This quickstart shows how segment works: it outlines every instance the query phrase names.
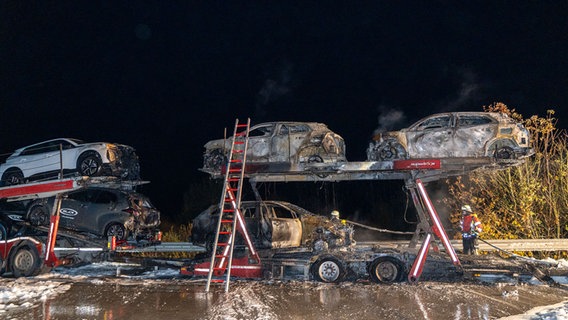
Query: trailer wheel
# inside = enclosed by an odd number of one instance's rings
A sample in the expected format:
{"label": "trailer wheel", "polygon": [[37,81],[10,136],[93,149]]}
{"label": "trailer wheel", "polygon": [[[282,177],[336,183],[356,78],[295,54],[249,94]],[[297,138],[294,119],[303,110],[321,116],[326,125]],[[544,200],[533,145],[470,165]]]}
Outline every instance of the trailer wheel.
{"label": "trailer wheel", "polygon": [[404,273],[403,266],[400,260],[393,257],[379,257],[372,262],[369,269],[369,273],[373,281],[379,283],[389,283],[398,282],[402,280]]}
{"label": "trailer wheel", "polygon": [[10,260],[10,268],[15,278],[16,277],[26,277],[38,275],[41,270],[41,261],[37,249],[33,246],[24,245],[16,249]]}
{"label": "trailer wheel", "polygon": [[341,262],[337,258],[333,257],[324,257],[315,262],[312,266],[312,273],[315,279],[321,282],[332,283],[341,281],[345,274],[345,270]]}

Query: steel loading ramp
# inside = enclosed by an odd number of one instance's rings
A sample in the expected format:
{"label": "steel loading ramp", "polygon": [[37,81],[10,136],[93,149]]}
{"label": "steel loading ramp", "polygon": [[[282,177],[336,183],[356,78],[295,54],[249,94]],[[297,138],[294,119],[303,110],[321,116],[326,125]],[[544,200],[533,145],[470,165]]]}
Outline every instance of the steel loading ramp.
{"label": "steel loading ramp", "polygon": [[[420,178],[424,182],[434,181],[453,176],[463,175],[475,170],[484,169],[498,170],[521,164],[520,160],[498,161],[492,158],[433,158],[431,159],[415,159],[388,161],[373,161],[351,162],[283,164],[276,163],[256,164],[247,164],[245,170],[245,177],[252,182],[311,182],[328,181],[332,182],[362,180],[407,180],[410,174],[415,178]],[[214,178],[221,178],[220,173],[209,173]]]}

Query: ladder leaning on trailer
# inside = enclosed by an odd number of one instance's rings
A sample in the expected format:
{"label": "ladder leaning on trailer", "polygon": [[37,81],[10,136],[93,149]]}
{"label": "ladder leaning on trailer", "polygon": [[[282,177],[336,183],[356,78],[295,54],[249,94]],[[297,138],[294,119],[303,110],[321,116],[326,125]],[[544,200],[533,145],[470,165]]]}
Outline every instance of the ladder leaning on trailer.
{"label": "ladder leaning on trailer", "polygon": [[[225,282],[225,292],[228,292],[231,273],[232,269],[247,269],[257,273],[261,271],[260,259],[247,230],[245,221],[240,208],[244,176],[250,124],[250,118],[243,125],[236,119],[230,150],[228,156],[223,189],[219,205],[219,215],[209,268],[206,289],[208,293],[211,282]],[[237,232],[243,236],[249,255],[234,262],[233,255]],[[254,277],[259,276],[254,273]]]}

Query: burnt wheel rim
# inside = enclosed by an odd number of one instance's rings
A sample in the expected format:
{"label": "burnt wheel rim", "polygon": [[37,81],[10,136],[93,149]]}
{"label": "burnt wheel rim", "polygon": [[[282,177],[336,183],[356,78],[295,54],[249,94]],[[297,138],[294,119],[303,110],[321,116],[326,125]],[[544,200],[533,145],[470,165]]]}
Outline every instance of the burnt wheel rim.
{"label": "burnt wheel rim", "polygon": [[318,274],[321,279],[327,282],[331,282],[335,281],[339,278],[340,272],[340,268],[338,264],[333,261],[323,261],[325,262],[321,263],[318,269]]}
{"label": "burnt wheel rim", "polygon": [[378,263],[375,269],[375,274],[377,278],[378,279],[382,282],[392,282],[396,281],[397,278],[399,273],[397,265],[391,261],[383,261]]}

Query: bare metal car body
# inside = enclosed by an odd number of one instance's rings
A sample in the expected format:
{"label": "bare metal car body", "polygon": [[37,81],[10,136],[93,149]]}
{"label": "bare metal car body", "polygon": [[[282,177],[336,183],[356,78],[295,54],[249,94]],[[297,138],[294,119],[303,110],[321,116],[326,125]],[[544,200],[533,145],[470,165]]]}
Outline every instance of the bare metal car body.
{"label": "bare metal car body", "polygon": [[367,150],[367,157],[369,161],[380,161],[402,159],[437,158],[474,157],[491,157],[498,161],[524,158],[533,154],[533,150],[530,146],[530,136],[528,131],[522,124],[517,122],[505,114],[489,112],[452,112],[431,115],[402,130],[380,133],[375,135]]}
{"label": "bare metal car body", "polygon": [[[294,248],[302,246],[321,246],[324,241],[326,248],[354,244],[352,227],[342,224],[339,220],[335,221],[323,216],[315,214],[294,204],[282,201],[243,201],[240,206],[249,233],[256,248],[260,249],[275,248]],[[196,245],[204,246],[211,253],[219,217],[219,205],[212,205],[197,216],[192,222],[191,241]],[[240,239],[237,238],[237,245]]]}
{"label": "bare metal car body", "polygon": [[[292,164],[314,162],[328,163],[346,161],[345,152],[345,144],[343,138],[329,129],[325,124],[313,122],[267,122],[250,127],[247,154],[247,164],[262,163],[283,163]],[[203,171],[218,171],[225,162],[230,151],[233,137],[226,139],[213,140],[205,144],[204,163]]]}

